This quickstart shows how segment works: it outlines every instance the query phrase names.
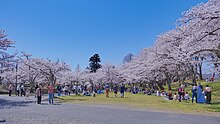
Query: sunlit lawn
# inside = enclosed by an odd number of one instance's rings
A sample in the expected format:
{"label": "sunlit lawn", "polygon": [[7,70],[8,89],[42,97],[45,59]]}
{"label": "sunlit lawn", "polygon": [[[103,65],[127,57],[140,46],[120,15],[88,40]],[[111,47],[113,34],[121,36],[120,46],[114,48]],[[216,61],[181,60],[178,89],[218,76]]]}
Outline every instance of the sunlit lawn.
{"label": "sunlit lawn", "polygon": [[73,103],[86,104],[102,105],[106,105],[110,106],[113,105],[126,107],[131,108],[136,108],[150,110],[168,111],[172,112],[189,113],[194,113],[201,112],[199,113],[216,112],[220,112],[220,101],[215,101],[215,103],[211,105],[201,104],[192,104],[191,101],[182,101],[181,103],[178,101],[173,101],[165,100],[164,97],[150,96],[145,95],[141,94],[133,94],[126,92],[125,94],[125,98],[121,98],[119,97],[115,98],[113,93],[111,92],[110,94],[110,98],[106,98],[105,95],[106,94],[96,95],[96,97],[88,96],[74,96],[76,95],[71,96],[67,96],[59,97],[59,99],[63,102]]}

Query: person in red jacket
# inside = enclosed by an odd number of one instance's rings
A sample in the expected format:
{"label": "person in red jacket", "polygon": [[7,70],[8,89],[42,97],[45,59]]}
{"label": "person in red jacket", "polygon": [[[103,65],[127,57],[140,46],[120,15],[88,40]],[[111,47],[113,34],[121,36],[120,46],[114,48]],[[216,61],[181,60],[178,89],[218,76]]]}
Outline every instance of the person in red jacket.
{"label": "person in red jacket", "polygon": [[47,87],[48,89],[48,98],[49,104],[53,104],[54,94],[54,87],[52,83]]}

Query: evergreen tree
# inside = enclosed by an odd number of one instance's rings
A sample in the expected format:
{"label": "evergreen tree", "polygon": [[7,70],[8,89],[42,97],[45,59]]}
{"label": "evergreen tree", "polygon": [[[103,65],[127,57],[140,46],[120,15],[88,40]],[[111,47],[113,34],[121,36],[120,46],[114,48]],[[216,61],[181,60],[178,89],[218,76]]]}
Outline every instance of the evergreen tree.
{"label": "evergreen tree", "polygon": [[132,61],[134,56],[132,53],[130,53],[126,55],[123,60],[123,63],[128,63]]}
{"label": "evergreen tree", "polygon": [[81,70],[80,65],[78,64],[75,71],[78,72],[82,71]]}
{"label": "evergreen tree", "polygon": [[94,54],[89,60],[90,64],[89,63],[89,68],[90,72],[94,73],[95,71],[96,73],[97,69],[101,68],[101,64],[98,64],[102,61],[101,60],[98,54]]}

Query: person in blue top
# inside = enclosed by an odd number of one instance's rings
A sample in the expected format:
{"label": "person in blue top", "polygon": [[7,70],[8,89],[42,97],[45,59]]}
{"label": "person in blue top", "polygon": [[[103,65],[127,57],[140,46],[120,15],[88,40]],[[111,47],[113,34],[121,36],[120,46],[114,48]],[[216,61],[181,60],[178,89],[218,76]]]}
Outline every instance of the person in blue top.
{"label": "person in blue top", "polygon": [[197,104],[197,86],[198,85],[194,84],[191,91],[192,91],[192,103],[194,103],[194,97]]}
{"label": "person in blue top", "polygon": [[120,87],[121,98],[124,98],[124,95],[125,87],[123,83],[122,84]]}

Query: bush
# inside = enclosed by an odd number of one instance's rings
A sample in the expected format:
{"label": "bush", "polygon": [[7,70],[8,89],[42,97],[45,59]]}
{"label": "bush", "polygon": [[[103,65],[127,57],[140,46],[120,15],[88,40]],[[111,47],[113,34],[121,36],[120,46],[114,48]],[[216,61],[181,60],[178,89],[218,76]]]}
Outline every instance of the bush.
{"label": "bush", "polygon": [[6,90],[0,89],[0,94],[7,94],[10,93]]}

